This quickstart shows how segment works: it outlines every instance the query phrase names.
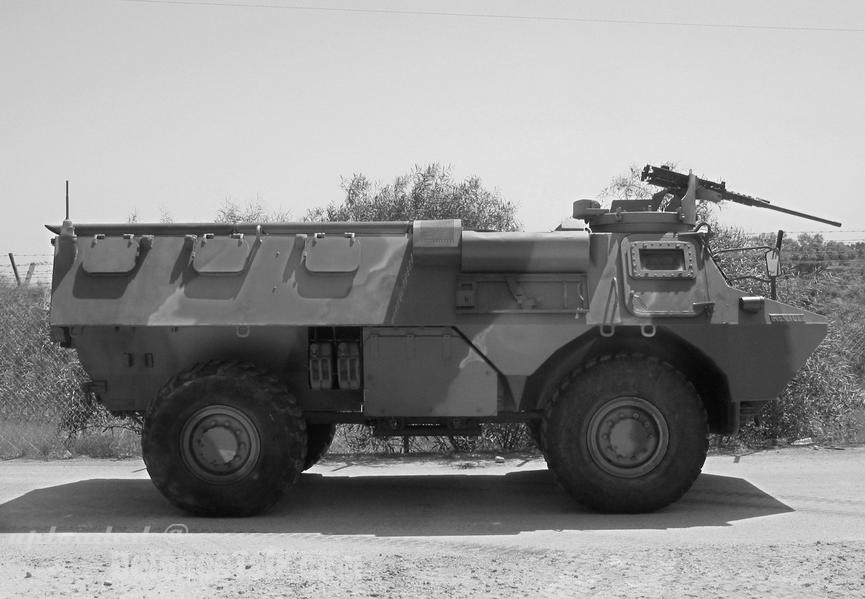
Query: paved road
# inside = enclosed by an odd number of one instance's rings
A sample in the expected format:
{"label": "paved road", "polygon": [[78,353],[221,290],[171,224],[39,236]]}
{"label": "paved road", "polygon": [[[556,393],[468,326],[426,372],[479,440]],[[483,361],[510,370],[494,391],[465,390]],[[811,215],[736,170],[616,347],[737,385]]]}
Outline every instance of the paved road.
{"label": "paved road", "polygon": [[82,459],[53,462],[18,460],[0,463],[0,595],[28,594],[114,595],[130,592],[147,595],[254,596],[556,596],[591,594],[602,596],[865,596],[865,448],[828,449],[794,448],[737,456],[710,456],[700,478],[683,500],[658,513],[641,515],[600,515],[583,510],[556,487],[541,458],[511,458],[501,465],[490,459],[390,459],[347,461],[329,458],[304,475],[292,494],[266,515],[244,519],[193,518],[171,507],[154,489],[140,460],[113,461]]}

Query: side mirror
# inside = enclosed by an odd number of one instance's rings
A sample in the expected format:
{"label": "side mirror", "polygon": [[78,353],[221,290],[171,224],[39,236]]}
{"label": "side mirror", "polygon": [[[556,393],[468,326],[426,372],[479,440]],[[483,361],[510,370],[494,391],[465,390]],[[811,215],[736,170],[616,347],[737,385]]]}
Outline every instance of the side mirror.
{"label": "side mirror", "polygon": [[777,248],[772,250],[767,251],[765,255],[766,271],[769,278],[774,278],[780,276],[781,272],[781,265],[780,252]]}

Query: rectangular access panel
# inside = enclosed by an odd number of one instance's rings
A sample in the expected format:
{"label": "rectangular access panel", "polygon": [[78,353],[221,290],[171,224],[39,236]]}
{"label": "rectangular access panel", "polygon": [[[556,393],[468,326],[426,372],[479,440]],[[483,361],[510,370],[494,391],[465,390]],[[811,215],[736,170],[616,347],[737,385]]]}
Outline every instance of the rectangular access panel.
{"label": "rectangular access panel", "polygon": [[693,241],[679,239],[670,235],[632,234],[622,241],[623,270],[627,274],[623,282],[627,308],[635,317],[699,317],[710,304],[704,273]]}
{"label": "rectangular access panel", "polygon": [[138,261],[143,237],[136,238],[131,234],[126,234],[120,237],[107,237],[101,234],[97,234],[92,237],[89,243],[85,240],[79,241],[79,247],[83,250],[82,269],[90,275],[129,275],[135,268]]}
{"label": "rectangular access panel", "polygon": [[422,327],[406,328],[372,327],[364,330],[363,343],[364,383],[364,415],[375,417],[475,417],[492,416],[497,413],[498,376],[496,372],[477,351],[452,329],[444,327]]}

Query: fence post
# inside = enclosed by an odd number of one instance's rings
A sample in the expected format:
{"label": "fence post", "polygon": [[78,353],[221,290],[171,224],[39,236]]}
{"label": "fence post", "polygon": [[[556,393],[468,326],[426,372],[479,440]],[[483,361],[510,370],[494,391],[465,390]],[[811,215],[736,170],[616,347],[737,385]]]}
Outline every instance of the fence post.
{"label": "fence post", "polygon": [[27,273],[24,280],[24,285],[25,287],[29,286],[30,282],[35,270],[36,264],[35,262],[30,262]]}
{"label": "fence post", "polygon": [[16,280],[17,286],[21,287],[21,282],[20,278],[14,258],[13,252],[11,252],[8,254],[13,271]]}

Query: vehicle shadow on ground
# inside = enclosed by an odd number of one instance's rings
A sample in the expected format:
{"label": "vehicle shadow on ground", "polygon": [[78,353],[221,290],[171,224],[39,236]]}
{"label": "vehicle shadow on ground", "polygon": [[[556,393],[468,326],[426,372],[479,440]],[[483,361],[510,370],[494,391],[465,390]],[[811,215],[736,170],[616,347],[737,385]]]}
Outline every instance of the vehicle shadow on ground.
{"label": "vehicle shadow on ground", "polygon": [[734,521],[790,512],[794,510],[741,478],[702,474],[683,500],[652,514],[614,515],[593,513],[573,502],[556,484],[548,470],[531,470],[500,475],[476,474],[389,476],[344,476],[307,473],[282,501],[264,515],[239,519],[218,519],[194,517],[171,506],[146,479],[94,479],[35,490],[0,505],[0,532],[47,532],[54,526],[57,532],[107,532],[161,532],[180,522],[192,533],[318,533],[328,535],[426,536],[496,535],[545,530],[679,529],[693,527],[726,526]]}

